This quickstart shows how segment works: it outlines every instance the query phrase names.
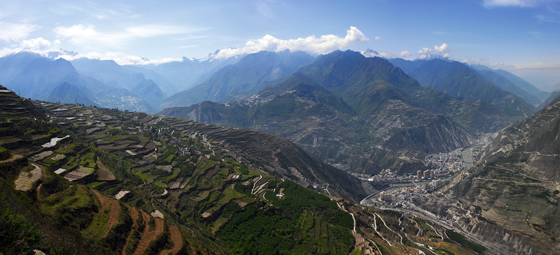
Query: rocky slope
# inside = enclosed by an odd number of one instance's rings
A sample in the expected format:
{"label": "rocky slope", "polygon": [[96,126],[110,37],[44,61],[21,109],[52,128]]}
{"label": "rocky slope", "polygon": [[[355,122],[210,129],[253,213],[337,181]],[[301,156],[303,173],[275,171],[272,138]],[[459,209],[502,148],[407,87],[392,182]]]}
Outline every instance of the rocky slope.
{"label": "rocky slope", "polygon": [[548,254],[558,253],[558,241],[560,217],[558,205],[560,200],[560,187],[558,183],[560,177],[558,169],[560,150],[559,144],[560,104],[556,99],[542,110],[517,124],[503,130],[484,151],[477,165],[466,172],[454,178],[451,183],[434,196],[418,202],[425,208],[445,217],[470,233],[472,237],[502,250],[501,253]]}

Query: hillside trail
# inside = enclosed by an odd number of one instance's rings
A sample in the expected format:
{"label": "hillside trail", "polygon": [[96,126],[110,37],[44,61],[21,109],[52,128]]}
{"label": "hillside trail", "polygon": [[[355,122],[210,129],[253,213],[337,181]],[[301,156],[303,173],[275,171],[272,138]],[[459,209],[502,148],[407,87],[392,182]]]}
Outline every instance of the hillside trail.
{"label": "hillside trail", "polygon": [[131,214],[132,220],[133,220],[133,224],[129,233],[127,237],[126,242],[123,249],[121,254],[124,255],[126,255],[126,248],[127,248],[131,237],[135,230],[138,226],[137,223],[137,219],[139,214],[138,210],[127,205],[125,205]]}
{"label": "hillside trail", "polygon": [[133,255],[139,255],[144,254],[145,251],[148,247],[150,243],[151,242],[156,239],[159,235],[163,233],[164,228],[164,224],[163,220],[159,218],[155,218],[155,230],[151,231],[148,229],[150,228],[148,225],[151,216],[150,216],[146,213],[142,211],[141,212],[143,217],[146,223],[146,227],[143,234],[141,239]]}
{"label": "hillside trail", "polygon": [[109,218],[107,222],[108,226],[107,230],[103,233],[102,237],[105,238],[113,226],[114,226],[118,223],[118,219],[119,213],[121,209],[119,202],[116,200],[108,198],[102,195],[97,191],[93,190],[94,194],[96,195],[100,202],[102,206],[102,210],[104,210],[109,207],[110,209],[109,214]]}
{"label": "hillside trail", "polygon": [[171,240],[172,240],[174,245],[171,249],[167,250],[160,251],[160,255],[175,254],[179,252],[183,245],[183,240],[180,232],[178,227],[174,225],[169,226]]}

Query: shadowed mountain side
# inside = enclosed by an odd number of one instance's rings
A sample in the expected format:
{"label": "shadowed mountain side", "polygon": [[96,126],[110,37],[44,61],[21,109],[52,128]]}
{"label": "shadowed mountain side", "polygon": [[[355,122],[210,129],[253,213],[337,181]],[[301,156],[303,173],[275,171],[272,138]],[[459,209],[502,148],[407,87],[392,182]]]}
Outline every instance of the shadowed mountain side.
{"label": "shadowed mountain side", "polygon": [[136,86],[130,89],[130,91],[139,97],[145,100],[153,107],[158,110],[160,109],[159,107],[160,103],[164,100],[165,97],[161,89],[157,85],[154,81],[150,80],[146,80],[142,75],[138,75],[139,80],[136,82]]}
{"label": "shadowed mountain side", "polygon": [[507,71],[503,70],[494,70],[494,72],[504,77],[512,82],[525,91],[541,100],[545,100],[550,94],[550,92],[546,92],[534,86],[534,85],[527,81]]}
{"label": "shadowed mountain side", "polygon": [[492,82],[474,70],[459,62],[449,62],[439,59],[435,59],[409,72],[409,75],[415,78],[421,85],[432,87],[454,97],[461,97],[475,101],[479,100],[492,103],[501,107],[512,109],[509,111],[518,111],[528,115],[534,112],[534,108],[526,102],[516,96],[501,89],[493,85]]}
{"label": "shadowed mountain side", "polygon": [[539,106],[543,101],[531,94],[522,89],[509,80],[493,71],[489,71],[479,70],[478,72],[493,82],[494,85],[517,96],[522,99],[526,102],[534,106]]}
{"label": "shadowed mountain side", "polygon": [[527,116],[519,111],[514,111],[508,108],[503,108],[488,102],[471,100],[452,97],[436,89],[428,87],[421,87],[423,88],[409,95],[412,104],[425,109],[442,114],[451,118],[464,127],[471,133],[477,134],[484,133],[494,133],[516,121]]}
{"label": "shadowed mountain side", "polygon": [[97,106],[97,104],[87,97],[85,93],[84,93],[78,88],[70,83],[64,82],[58,86],[53,89],[50,94],[46,99],[47,101],[54,102],[59,102],[65,104],[72,104],[76,103],[83,104],[86,106]]}

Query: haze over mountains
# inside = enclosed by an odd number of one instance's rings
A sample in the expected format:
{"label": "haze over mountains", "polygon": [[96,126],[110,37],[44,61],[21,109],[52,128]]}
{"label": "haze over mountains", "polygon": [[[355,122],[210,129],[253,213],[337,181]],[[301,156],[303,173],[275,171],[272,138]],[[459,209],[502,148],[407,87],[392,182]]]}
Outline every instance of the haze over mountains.
{"label": "haze over mountains", "polygon": [[[19,90],[24,97],[45,99],[55,87],[65,82],[87,91],[82,91],[92,102],[105,107],[120,107],[127,110],[157,112],[167,107],[186,106],[207,100],[222,103],[239,100],[253,95],[268,86],[274,85],[277,80],[287,77],[298,69],[312,62],[314,58],[302,52],[286,52],[264,52],[223,59],[210,57],[200,60],[187,59],[158,65],[136,66],[121,66],[110,60],[98,60],[82,58],[69,62],[62,59],[54,61],[36,54],[24,52],[3,57],[0,62],[4,73],[1,82],[15,91]],[[468,66],[461,63],[439,59],[410,61],[402,59],[388,59],[391,63],[416,79],[423,86],[431,86],[454,97],[461,97],[475,101],[480,100],[509,108],[518,108],[525,113],[532,112],[531,107],[537,107],[547,99],[549,94],[538,89],[533,85],[510,73],[502,70],[492,70],[483,66]],[[100,92],[116,88],[113,94],[117,99],[108,98]],[[37,84],[42,79],[41,86]]]}

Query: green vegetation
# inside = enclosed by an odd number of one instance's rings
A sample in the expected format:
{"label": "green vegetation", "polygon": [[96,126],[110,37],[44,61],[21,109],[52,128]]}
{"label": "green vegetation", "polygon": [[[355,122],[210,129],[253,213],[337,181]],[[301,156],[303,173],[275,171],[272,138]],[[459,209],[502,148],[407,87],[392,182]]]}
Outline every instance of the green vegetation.
{"label": "green vegetation", "polygon": [[[325,196],[308,190],[290,181],[285,181],[276,188],[284,188],[285,198],[281,199],[275,197],[271,198],[272,206],[268,206],[264,203],[259,201],[253,204],[247,205],[244,210],[237,213],[217,232],[229,245],[231,253],[239,253],[243,251],[250,251],[262,254],[270,254],[281,253],[290,251],[295,254],[310,253],[319,254],[338,253],[347,253],[352,246],[350,230],[352,226],[352,218],[346,213],[339,214],[336,204]],[[231,202],[223,210],[221,216],[227,218],[232,211],[240,210],[236,203]],[[350,226],[348,223],[348,217],[350,217]],[[339,220],[334,217],[343,218]]]}
{"label": "green vegetation", "polygon": [[454,241],[469,249],[471,249],[477,253],[481,253],[485,251],[486,249],[484,246],[468,241],[465,237],[458,233],[451,231],[447,231],[446,233],[449,238]]}
{"label": "green vegetation", "polygon": [[33,249],[37,248],[41,241],[40,233],[37,229],[36,225],[31,223],[23,216],[16,213],[7,207],[0,211],[0,254],[4,253],[5,255],[18,254],[32,254]]}
{"label": "green vegetation", "polygon": [[[57,240],[46,240],[53,245],[41,244],[47,254],[112,254],[124,250],[127,255],[133,253],[144,236],[144,230],[153,231],[160,226],[152,216],[145,222],[141,215],[158,210],[165,215],[163,234],[154,237],[145,254],[157,254],[176,245],[172,225],[179,227],[185,253],[213,254],[347,254],[353,251],[354,238],[351,233],[353,221],[349,214],[340,210],[337,205],[326,196],[302,187],[291,181],[278,178],[277,166],[287,170],[282,172],[287,178],[318,178],[319,182],[338,183],[329,187],[332,194],[350,196],[340,190],[358,189],[355,196],[360,197],[360,184],[343,172],[323,163],[285,139],[252,130],[232,129],[177,119],[132,112],[124,113],[113,109],[93,108],[64,104],[65,112],[52,111],[63,107],[55,104],[45,104],[44,110],[54,120],[61,119],[65,122],[64,128],[56,128],[48,122],[30,121],[20,131],[8,137],[28,137],[26,141],[10,144],[13,148],[38,151],[43,141],[31,142],[48,134],[63,137],[67,132],[73,136],[53,148],[57,154],[37,163],[46,168],[46,174],[37,193],[13,192],[13,179],[24,166],[12,165],[0,175],[0,193],[13,200],[9,205],[19,205],[16,211],[28,212],[35,217],[26,218],[31,224],[41,223],[36,229],[44,236]],[[342,103],[339,99],[333,98],[311,86],[300,86],[299,95],[308,96],[318,92],[318,100]],[[70,182],[61,176],[82,174],[94,173],[76,182]],[[138,211],[137,228],[133,228],[133,220],[128,206]],[[71,171],[56,176],[52,171],[61,166]],[[286,109],[265,108],[257,114],[277,110],[288,116]],[[87,116],[87,121],[67,118],[73,114]],[[295,103],[289,95],[278,105]],[[92,189],[105,197],[99,199],[107,209],[103,209]],[[293,110],[293,116],[315,116]],[[322,109],[310,109],[309,113],[321,115]],[[115,198],[119,198],[120,211],[115,210]],[[122,191],[130,192],[122,197],[116,195]],[[62,153],[64,158],[52,159]],[[361,210],[352,206],[351,210]]]}

